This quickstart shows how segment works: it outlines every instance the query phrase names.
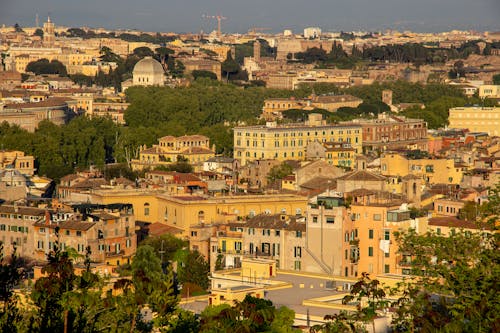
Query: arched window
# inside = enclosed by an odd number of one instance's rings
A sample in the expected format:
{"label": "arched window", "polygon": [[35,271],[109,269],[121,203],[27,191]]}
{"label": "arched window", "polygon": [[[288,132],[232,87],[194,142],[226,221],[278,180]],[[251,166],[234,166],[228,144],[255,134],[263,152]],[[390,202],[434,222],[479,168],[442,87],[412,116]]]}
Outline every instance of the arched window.
{"label": "arched window", "polygon": [[296,208],[296,215],[300,216],[302,213],[302,212],[301,208]]}
{"label": "arched window", "polygon": [[144,206],[144,214],[145,216],[149,216],[150,212],[150,205],[149,203],[145,203]]}
{"label": "arched window", "polygon": [[203,222],[205,218],[205,214],[204,211],[200,210],[198,213],[198,222]]}

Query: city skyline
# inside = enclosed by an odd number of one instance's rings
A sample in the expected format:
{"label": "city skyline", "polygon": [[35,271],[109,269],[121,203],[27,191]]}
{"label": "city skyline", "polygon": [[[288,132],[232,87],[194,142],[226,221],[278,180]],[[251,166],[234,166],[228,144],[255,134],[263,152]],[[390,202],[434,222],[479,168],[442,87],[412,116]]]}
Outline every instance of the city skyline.
{"label": "city skyline", "polygon": [[0,24],[8,25],[35,26],[35,17],[38,13],[40,25],[49,14],[58,25],[71,27],[86,26],[95,28],[118,29],[136,29],[145,31],[178,32],[209,32],[217,28],[216,20],[203,18],[203,15],[223,15],[228,18],[222,22],[222,31],[230,33],[243,33],[252,27],[261,27],[270,28],[269,32],[279,32],[285,29],[291,29],[296,33],[309,26],[319,26],[325,31],[382,31],[386,29],[409,30],[420,32],[433,32],[455,30],[500,30],[500,24],[497,19],[500,14],[500,4],[493,0],[481,0],[473,3],[463,0],[423,0],[418,2],[409,0],[380,0],[376,2],[364,0],[354,0],[347,2],[320,0],[305,3],[297,0],[276,0],[271,4],[262,0],[247,2],[239,0],[216,0],[206,3],[196,0],[187,0],[180,4],[172,1],[148,0],[141,2],[127,0],[121,1],[119,8],[113,0],[91,0],[79,3],[74,3],[61,0],[20,0],[15,2],[9,1],[2,5],[3,9],[0,13]]}

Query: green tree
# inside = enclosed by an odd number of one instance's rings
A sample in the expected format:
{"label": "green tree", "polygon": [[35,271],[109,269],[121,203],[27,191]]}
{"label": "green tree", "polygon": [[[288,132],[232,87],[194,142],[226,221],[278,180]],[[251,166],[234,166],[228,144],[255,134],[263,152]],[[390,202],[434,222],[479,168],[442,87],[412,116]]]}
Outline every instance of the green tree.
{"label": "green tree", "polygon": [[240,71],[240,67],[238,63],[232,58],[231,52],[228,51],[226,59],[221,65],[222,74],[226,77],[226,81],[228,81],[229,80],[231,75],[234,75]]}
{"label": "green tree", "polygon": [[147,56],[153,57],[155,53],[149,48],[147,47],[138,47],[133,50],[133,54],[139,58],[140,59],[141,59]]}
{"label": "green tree", "polygon": [[201,78],[207,78],[213,80],[217,80],[217,75],[214,73],[210,71],[202,70],[193,70],[191,74],[195,80]]}
{"label": "green tree", "polygon": [[48,59],[43,58],[36,61],[30,62],[26,67],[26,71],[35,73],[36,75],[45,74],[57,74],[61,76],[67,76],[66,67],[62,63],[57,60],[53,60],[49,62]]}
{"label": "green tree", "polygon": [[293,169],[287,162],[282,162],[282,163],[271,168],[267,176],[268,181],[271,183],[275,183],[280,180],[289,175],[292,173]]}
{"label": "green tree", "polygon": [[178,268],[178,276],[179,282],[184,283],[191,283],[196,285],[200,287],[205,290],[207,290],[209,285],[208,274],[209,276],[209,265],[208,263],[199,252],[195,250],[196,251],[189,251],[183,262],[181,262]]}
{"label": "green tree", "polygon": [[493,84],[496,85],[500,85],[500,74],[497,74],[493,76]]}
{"label": "green tree", "polygon": [[38,28],[37,28],[33,34],[33,36],[39,36],[39,37],[43,38],[44,33],[42,29]]}
{"label": "green tree", "polygon": [[17,254],[15,244],[9,262],[4,258],[3,249],[3,243],[0,241],[0,324],[0,332],[18,332],[20,322],[22,321],[22,315],[17,305],[17,298],[14,294],[14,289],[21,281],[24,275],[24,272],[21,266],[21,262]]}

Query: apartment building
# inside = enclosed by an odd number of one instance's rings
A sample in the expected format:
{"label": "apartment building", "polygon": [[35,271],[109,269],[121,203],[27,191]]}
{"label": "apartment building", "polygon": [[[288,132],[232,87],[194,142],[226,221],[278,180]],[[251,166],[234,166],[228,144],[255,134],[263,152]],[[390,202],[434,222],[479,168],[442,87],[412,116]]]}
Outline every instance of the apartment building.
{"label": "apartment building", "polygon": [[260,159],[275,159],[279,161],[291,160],[305,160],[306,156],[305,151],[308,144],[315,141],[324,142],[340,142],[348,144],[355,149],[357,153],[361,153],[362,147],[362,129],[360,125],[354,124],[328,124],[323,120],[321,114],[311,114],[306,122],[290,124],[278,125],[273,122],[269,122],[264,126],[252,126],[238,127],[234,128],[234,158],[239,159],[244,166],[248,161]]}
{"label": "apartment building", "polygon": [[489,136],[500,136],[500,107],[479,107],[475,106],[473,107],[461,107],[451,108],[449,111],[449,128],[461,129],[464,128],[468,129],[472,132],[483,132],[488,133]]}

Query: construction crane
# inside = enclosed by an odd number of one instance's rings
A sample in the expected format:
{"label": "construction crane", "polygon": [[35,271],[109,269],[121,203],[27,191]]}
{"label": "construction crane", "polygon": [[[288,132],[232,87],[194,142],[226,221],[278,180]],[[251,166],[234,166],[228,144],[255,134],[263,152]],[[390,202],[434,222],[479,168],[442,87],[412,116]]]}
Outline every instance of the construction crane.
{"label": "construction crane", "polygon": [[221,22],[222,20],[226,20],[228,18],[221,15],[214,15],[216,16],[210,15],[202,15],[203,18],[210,19],[216,19],[217,21],[217,34],[220,38],[221,34]]}

